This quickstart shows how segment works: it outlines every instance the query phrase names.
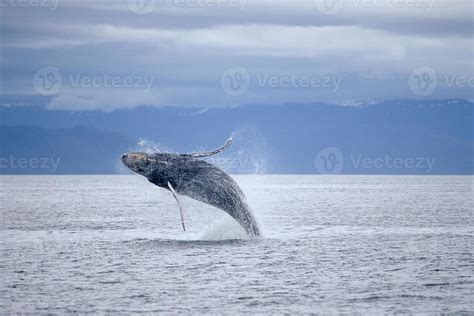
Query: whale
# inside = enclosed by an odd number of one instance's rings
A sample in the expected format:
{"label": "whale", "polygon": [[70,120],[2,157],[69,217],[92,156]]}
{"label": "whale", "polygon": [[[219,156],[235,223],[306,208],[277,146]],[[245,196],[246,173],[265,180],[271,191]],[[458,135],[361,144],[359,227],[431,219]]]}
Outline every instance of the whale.
{"label": "whale", "polygon": [[244,229],[249,236],[260,236],[260,231],[251,209],[248,204],[245,194],[233,178],[218,167],[202,159],[218,154],[230,146],[233,138],[229,138],[225,144],[219,148],[210,152],[186,154],[174,153],[160,153],[132,152],[121,154],[121,160],[126,167],[132,171],[147,178],[149,182],[163,189],[170,191],[177,202],[180,211],[182,227],[186,230],[184,219],[184,214],[180,196],[186,196],[201,202],[208,204],[224,211],[237,221]]}

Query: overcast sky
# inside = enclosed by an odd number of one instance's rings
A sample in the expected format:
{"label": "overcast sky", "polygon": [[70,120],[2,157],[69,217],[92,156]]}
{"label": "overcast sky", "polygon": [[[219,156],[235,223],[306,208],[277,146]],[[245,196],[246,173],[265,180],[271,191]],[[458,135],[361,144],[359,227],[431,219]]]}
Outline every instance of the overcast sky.
{"label": "overcast sky", "polygon": [[31,104],[71,110],[112,109],[141,105],[222,107],[249,104],[269,104],[328,102],[341,103],[362,100],[413,98],[474,98],[474,68],[473,25],[474,5],[472,0],[299,0],[288,1],[218,0],[142,0],[98,1],[32,0],[1,0],[1,89],[0,104]]}

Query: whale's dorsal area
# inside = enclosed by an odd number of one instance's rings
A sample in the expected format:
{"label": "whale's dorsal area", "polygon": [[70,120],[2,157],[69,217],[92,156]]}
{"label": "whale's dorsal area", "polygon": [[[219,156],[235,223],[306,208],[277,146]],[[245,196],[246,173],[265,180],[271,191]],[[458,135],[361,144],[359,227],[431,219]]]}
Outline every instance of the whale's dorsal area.
{"label": "whale's dorsal area", "polygon": [[[244,194],[236,182],[225,172],[214,165],[198,158],[208,157],[219,153],[229,147],[232,142],[231,137],[223,146],[213,151],[205,153],[187,154],[156,153],[152,154],[146,153],[130,153],[122,155],[122,161],[131,170],[148,178],[150,182],[164,189],[171,191],[179,204],[179,200],[176,194],[184,195],[223,210],[231,216],[246,230],[247,234],[254,236],[260,235],[260,231],[248,205]],[[184,220],[182,220],[184,230]]]}

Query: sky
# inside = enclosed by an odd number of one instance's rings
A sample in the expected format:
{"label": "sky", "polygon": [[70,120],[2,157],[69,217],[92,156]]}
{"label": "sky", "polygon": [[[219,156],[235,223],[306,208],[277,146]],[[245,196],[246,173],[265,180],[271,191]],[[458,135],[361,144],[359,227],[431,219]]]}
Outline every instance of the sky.
{"label": "sky", "polygon": [[52,109],[109,111],[141,105],[194,107],[229,107],[251,104],[273,105],[321,102],[351,104],[362,100],[474,98],[474,57],[473,30],[474,2],[470,0],[283,0],[130,0],[108,1],[22,0],[0,0],[1,51],[0,105],[42,105]]}

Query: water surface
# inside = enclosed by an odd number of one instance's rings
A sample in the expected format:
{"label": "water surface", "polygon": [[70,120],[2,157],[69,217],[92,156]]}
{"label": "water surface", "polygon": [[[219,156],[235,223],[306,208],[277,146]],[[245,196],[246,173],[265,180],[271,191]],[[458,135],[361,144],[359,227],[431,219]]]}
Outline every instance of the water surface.
{"label": "water surface", "polygon": [[139,176],[0,176],[0,312],[55,313],[89,312],[238,313],[335,313],[346,312],[395,313],[474,312],[474,264],[473,247],[474,226],[473,177],[337,176],[235,176],[245,192],[263,231],[262,238],[248,239],[238,225],[225,213],[185,197],[187,232],[182,232],[178,207],[170,193],[154,186]]}

